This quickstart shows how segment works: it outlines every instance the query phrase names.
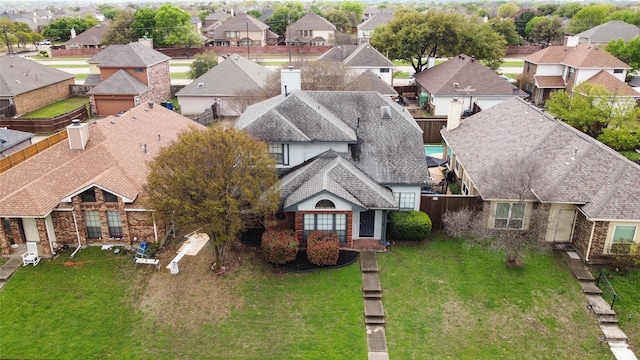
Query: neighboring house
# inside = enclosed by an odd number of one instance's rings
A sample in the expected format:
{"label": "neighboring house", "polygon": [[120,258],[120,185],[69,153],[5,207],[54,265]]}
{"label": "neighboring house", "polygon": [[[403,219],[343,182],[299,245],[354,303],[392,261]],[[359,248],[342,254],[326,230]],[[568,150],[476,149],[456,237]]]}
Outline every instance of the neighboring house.
{"label": "neighboring house", "polygon": [[198,34],[201,34],[202,32],[202,23],[199,17],[197,16],[192,16],[190,20],[190,22],[194,31]]}
{"label": "neighboring house", "polygon": [[361,23],[357,25],[357,34],[358,44],[369,43],[369,40],[373,32],[377,27],[385,25],[390,21],[393,20],[395,15],[392,13],[378,13],[370,17]]}
{"label": "neighboring house", "polygon": [[147,101],[161,102],[171,97],[170,80],[169,57],[139,42],[123,45],[111,45],[89,60],[91,74],[100,73],[100,81],[94,88],[87,92],[90,97],[92,113],[99,115],[113,115]]}
{"label": "neighboring house", "polygon": [[395,66],[392,62],[379,52],[372,46],[368,44],[360,45],[341,45],[335,46],[323,54],[318,59],[319,61],[334,62],[339,62],[350,69],[352,76],[358,76],[366,72],[371,71],[391,86],[393,81],[392,74]]}
{"label": "neighboring house", "polygon": [[0,128],[0,158],[9,156],[9,155],[27,147],[32,144],[32,139],[36,134],[31,133],[13,130],[5,128]]}
{"label": "neighboring house", "polygon": [[416,74],[415,79],[421,93],[426,94],[429,108],[432,115],[437,116],[445,116],[449,114],[449,104],[453,98],[458,98],[463,104],[463,112],[467,115],[487,109],[513,97],[525,97],[526,94],[510,83],[501,78],[494,71],[478,62],[472,57],[462,54]]}
{"label": "neighboring house", "polygon": [[313,12],[309,12],[294,23],[288,26],[285,38],[286,44],[297,45],[309,45],[316,46],[335,45],[336,35],[338,31],[334,25],[324,18]]}
{"label": "neighboring house", "polygon": [[567,37],[566,44],[568,46],[575,46],[582,43],[587,43],[604,46],[608,44],[610,41],[622,39],[627,43],[632,39],[640,35],[640,28],[634,25],[619,20],[615,20],[594,27],[572,36]]}
{"label": "neighboring house", "polygon": [[67,127],[69,141],[63,141],[0,174],[0,220],[0,243],[3,255],[9,255],[13,250],[10,244],[23,244],[27,241],[37,241],[40,255],[51,256],[63,245],[86,247],[90,245],[120,245],[130,248],[139,241],[155,242],[166,235],[164,224],[156,223],[152,210],[145,208],[143,187],[148,173],[148,163],[159,153],[160,149],[172,143],[180,133],[193,127],[205,129],[204,127],[172,111],[145,103],[117,117],[110,117],[87,124],[75,123]]}
{"label": "neighboring house", "polygon": [[408,112],[390,99],[375,92],[321,91],[304,91],[291,89],[300,89],[300,70],[285,70],[281,72],[283,85],[290,89],[286,93],[251,106],[241,116],[235,126],[266,142],[280,172],[281,199],[279,219],[295,230],[299,241],[304,247],[308,233],[315,230],[335,231],[339,237],[341,246],[361,248],[363,243],[373,243],[384,246],[387,214],[390,210],[420,210],[421,189],[428,177],[422,139],[422,132]]}
{"label": "neighboring house", "polygon": [[[573,47],[559,46],[551,46],[525,57],[520,88],[529,93],[533,101],[538,105],[544,104],[552,92],[559,90],[566,90],[571,96],[575,87],[584,82],[590,82],[595,79],[601,82],[603,77],[607,78],[606,87],[615,96],[629,97],[635,96],[630,88],[624,83],[627,71],[632,68],[596,45],[588,44],[579,44]],[[602,75],[598,78],[594,78],[599,72],[605,72],[611,76]]]}
{"label": "neighboring house", "polygon": [[15,111],[8,111],[6,116],[22,115],[50,104],[57,101],[65,99],[71,96],[71,85],[75,84],[74,75],[39,63],[21,56],[9,55],[0,56],[0,103],[0,112],[5,113],[4,109],[9,110],[15,106]]}
{"label": "neighboring house", "polygon": [[104,22],[93,27],[85,31],[73,38],[65,42],[63,45],[65,49],[93,48],[98,48],[102,47],[101,42],[104,35],[109,26],[110,22]]}
{"label": "neighboring house", "polygon": [[212,13],[206,15],[205,20],[204,26],[206,27],[211,25],[217,22],[221,24],[222,23],[230,17],[233,16],[228,13],[220,9],[219,9]]}
{"label": "neighboring house", "polygon": [[215,30],[221,26],[223,24],[219,21],[216,21],[204,27],[202,31],[203,31],[203,35],[207,38],[206,43],[209,44],[213,43],[214,41],[215,34]]}
{"label": "neighboring house", "polygon": [[[548,242],[571,243],[586,261],[617,253],[628,253],[630,243],[640,243],[640,167],[605,145],[530,105],[521,99],[513,98],[461,121],[453,115],[442,133],[449,155],[449,166],[461,180],[463,193],[482,196],[488,226],[493,228],[528,229],[532,208],[539,210],[544,227],[540,237]],[[517,194],[508,192],[510,180],[518,177],[517,171],[539,173],[527,179],[531,184],[521,202]],[[512,164],[512,173],[500,173],[499,163]],[[458,101],[454,106],[462,107]]]}
{"label": "neighboring house", "polygon": [[217,65],[176,93],[177,98],[183,115],[199,115],[216,104],[218,116],[239,116],[248,104],[256,102],[255,98],[262,98],[262,94],[269,78],[274,73],[265,67],[236,54],[232,54],[226,57]]}
{"label": "neighboring house", "polygon": [[383,80],[375,72],[368,70],[361,74],[348,84],[346,91],[374,91],[379,93],[384,96],[390,97],[394,97],[398,96],[397,91]]}
{"label": "neighboring house", "polygon": [[267,43],[267,33],[269,26],[258,20],[244,13],[238,13],[237,15],[227,20],[215,30],[213,40],[215,46],[265,46]]}

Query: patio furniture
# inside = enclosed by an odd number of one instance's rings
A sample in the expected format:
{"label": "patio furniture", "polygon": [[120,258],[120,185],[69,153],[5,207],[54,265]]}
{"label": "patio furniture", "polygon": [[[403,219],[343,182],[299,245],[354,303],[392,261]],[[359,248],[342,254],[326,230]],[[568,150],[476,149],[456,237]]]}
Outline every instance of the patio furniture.
{"label": "patio furniture", "polygon": [[41,258],[38,253],[37,244],[36,242],[28,242],[26,243],[27,247],[27,252],[22,254],[23,266],[25,266],[29,264],[33,264],[33,266],[36,266],[39,262]]}

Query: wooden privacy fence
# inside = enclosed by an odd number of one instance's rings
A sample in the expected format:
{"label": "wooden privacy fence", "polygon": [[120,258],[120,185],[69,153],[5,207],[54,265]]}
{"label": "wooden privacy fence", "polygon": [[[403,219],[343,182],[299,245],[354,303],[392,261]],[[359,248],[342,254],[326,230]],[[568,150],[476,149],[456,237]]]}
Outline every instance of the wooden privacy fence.
{"label": "wooden privacy fence", "polygon": [[482,199],[478,196],[450,195],[435,194],[431,195],[421,195],[421,202],[420,211],[424,212],[429,215],[432,221],[433,230],[443,230],[444,226],[442,218],[447,211],[453,211],[465,208],[478,209],[482,204]]}
{"label": "wooden privacy fence", "polygon": [[32,118],[10,118],[0,119],[0,127],[6,127],[13,130],[36,133],[52,133],[62,129],[71,124],[73,119],[85,120],[89,117],[89,113],[86,104],[76,109],[57,117],[40,119]]}
{"label": "wooden privacy fence", "polygon": [[62,141],[67,139],[67,131],[62,131],[48,137],[41,141],[31,145],[14,153],[7,157],[0,159],[0,173],[5,171],[16,165]]}
{"label": "wooden privacy fence", "polygon": [[440,133],[441,128],[446,126],[447,121],[446,118],[415,118],[416,122],[423,132],[423,143],[427,144],[431,144],[442,143],[443,139]]}

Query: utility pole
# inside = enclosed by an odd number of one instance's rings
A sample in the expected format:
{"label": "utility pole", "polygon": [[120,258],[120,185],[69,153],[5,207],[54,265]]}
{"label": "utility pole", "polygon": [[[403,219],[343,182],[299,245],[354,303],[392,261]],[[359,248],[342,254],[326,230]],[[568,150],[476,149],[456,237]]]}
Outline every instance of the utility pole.
{"label": "utility pole", "polygon": [[288,13],[287,18],[287,29],[286,34],[287,32],[286,38],[289,40],[287,41],[289,60],[289,66],[291,66],[291,46],[290,27],[290,16]]}
{"label": "utility pole", "polygon": [[3,29],[4,33],[5,41],[8,51],[8,54],[11,55],[12,53],[11,47],[9,41],[8,42],[7,30],[6,25],[3,25]]}
{"label": "utility pole", "polygon": [[247,57],[250,61],[250,52],[251,40],[249,36],[249,30],[248,21],[246,21],[246,31],[248,44],[247,42]]}

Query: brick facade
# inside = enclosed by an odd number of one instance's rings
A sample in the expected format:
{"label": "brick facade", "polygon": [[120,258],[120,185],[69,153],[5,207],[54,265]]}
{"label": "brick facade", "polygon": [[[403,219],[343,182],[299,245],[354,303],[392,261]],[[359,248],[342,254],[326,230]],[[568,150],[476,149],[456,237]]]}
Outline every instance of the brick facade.
{"label": "brick facade", "polygon": [[148,84],[152,91],[144,94],[150,96],[147,100],[151,100],[157,102],[168,100],[171,96],[171,83],[169,62],[168,60],[147,68]]}
{"label": "brick facade", "polygon": [[[295,221],[294,228],[296,237],[300,247],[303,243],[304,227],[304,214],[326,214],[328,211],[302,211],[295,213]],[[346,214],[347,216],[346,223],[347,227],[346,232],[347,234],[346,245],[341,244],[341,247],[349,248],[353,248],[352,227],[353,215],[351,211],[332,211],[331,214]]]}
{"label": "brick facade", "polygon": [[57,101],[65,99],[71,96],[71,85],[75,84],[75,78],[71,78],[54,84],[53,84],[15,96],[13,100],[16,107],[16,111],[18,116],[43,107]]}
{"label": "brick facade", "polygon": [[591,259],[604,256],[604,247],[607,235],[609,223],[607,222],[596,222],[590,249],[587,255],[587,250],[589,246],[589,242],[593,225],[593,222],[587,220],[585,216],[579,211],[576,218],[572,243],[578,252],[585,258]]}

